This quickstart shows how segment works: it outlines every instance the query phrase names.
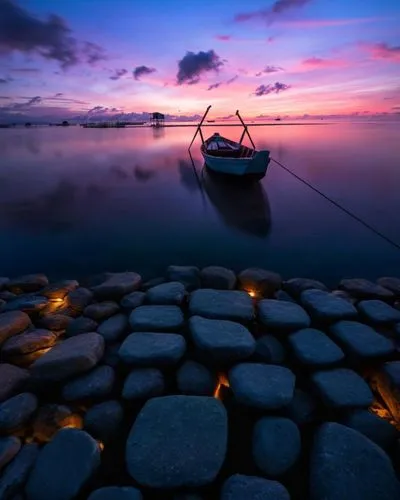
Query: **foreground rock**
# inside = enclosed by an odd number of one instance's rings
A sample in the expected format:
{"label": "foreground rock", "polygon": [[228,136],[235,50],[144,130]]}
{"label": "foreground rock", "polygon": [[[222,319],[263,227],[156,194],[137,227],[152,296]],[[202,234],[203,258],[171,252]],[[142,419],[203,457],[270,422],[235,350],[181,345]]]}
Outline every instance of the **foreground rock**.
{"label": "foreground rock", "polygon": [[57,337],[52,331],[41,329],[36,329],[28,332],[13,336],[4,343],[1,351],[3,357],[8,359],[16,355],[28,354],[41,349],[52,347],[57,342]]}
{"label": "foreground rock", "polygon": [[389,458],[380,448],[360,433],[354,430],[336,423],[325,423],[320,428],[315,437],[311,458],[310,487],[310,500],[352,500],[356,499],[369,500],[397,500],[400,494],[399,485]]}
{"label": "foreground rock", "polygon": [[156,305],[181,305],[186,295],[186,291],[184,285],[179,282],[171,282],[167,283],[164,283],[149,289],[146,294],[146,300],[149,304]]}
{"label": "foreground rock", "polygon": [[44,297],[29,295],[22,295],[6,303],[2,308],[1,312],[21,311],[29,315],[37,313],[44,309],[47,305],[49,300]]}
{"label": "foreground rock", "polygon": [[126,447],[126,461],[129,474],[141,485],[157,488],[197,487],[211,483],[217,475],[224,461],[227,445],[227,417],[225,409],[219,401],[213,398],[193,396],[169,396],[148,401],[139,414],[130,432]]}
{"label": "foreground rock", "polygon": [[72,318],[64,314],[51,313],[40,318],[35,324],[39,327],[56,332],[62,333],[68,326],[73,320]]}
{"label": "foreground rock", "polygon": [[132,370],[125,381],[122,392],[122,397],[126,400],[145,400],[153,397],[162,395],[164,393],[165,383],[163,374],[158,368],[143,368]]}
{"label": "foreground rock", "polygon": [[254,311],[253,303],[251,298],[246,292],[240,291],[225,291],[206,289],[201,289],[192,293],[190,298],[189,309],[191,315],[196,315],[211,319],[223,319],[247,323],[253,319]]}
{"label": "foreground rock", "polygon": [[0,433],[8,434],[20,428],[30,420],[37,408],[38,402],[36,396],[30,393],[21,393],[7,400],[0,404]]}
{"label": "foreground rock", "polygon": [[92,290],[95,296],[98,300],[119,299],[125,295],[137,290],[140,286],[142,280],[139,274],[132,272],[124,272],[122,273],[109,273],[107,279],[99,285],[92,287]]}
{"label": "foreground rock", "polygon": [[128,317],[124,314],[116,314],[105,321],[100,325],[97,331],[103,337],[106,342],[114,342],[121,339],[128,331],[129,327]]}
{"label": "foreground rock", "polygon": [[393,323],[400,322],[400,311],[394,308],[382,301],[378,300],[365,300],[358,303],[358,308],[361,313],[366,319],[372,323],[380,325],[390,324]]}
{"label": "foreground rock", "polygon": [[132,487],[122,487],[110,486],[108,487],[101,488],[93,492],[88,498],[88,500],[142,500],[142,496],[141,492],[137,489]]}
{"label": "foreground rock", "polygon": [[33,429],[33,436],[36,441],[43,443],[50,441],[59,430],[66,427],[82,428],[82,419],[80,415],[74,412],[68,407],[64,405],[52,404],[47,404],[40,407],[36,415],[32,425]]}
{"label": "foreground rock", "polygon": [[10,280],[6,284],[7,289],[13,293],[19,294],[24,293],[35,292],[48,285],[49,283],[48,278],[43,274],[29,274],[31,275],[26,275]]}
{"label": "foreground rock", "polygon": [[235,273],[231,270],[223,267],[217,266],[209,266],[202,269],[200,275],[203,288],[215,289],[224,290],[231,290],[235,288],[236,282],[236,277]]}
{"label": "foreground rock", "polygon": [[310,324],[310,318],[304,309],[298,305],[290,302],[270,299],[260,300],[258,306],[259,318],[263,326],[271,330],[279,332],[291,332],[303,328],[307,328]]}
{"label": "foreground rock", "polygon": [[183,356],[186,350],[186,342],[183,336],[177,334],[149,333],[141,333],[137,332],[130,335],[124,341],[119,350],[119,356],[125,363],[140,366],[166,366],[176,364]]}
{"label": "foreground rock", "polygon": [[283,364],[286,357],[286,353],[285,349],[281,343],[272,335],[264,335],[257,340],[256,345],[255,354],[255,358],[258,361],[263,362],[267,364]]}
{"label": "foreground rock", "polygon": [[122,406],[119,401],[112,400],[110,401],[103,402],[92,407],[86,412],[84,419],[84,428],[94,437],[103,441],[107,441],[113,437],[119,430],[123,420],[124,414]]}
{"label": "foreground rock", "polygon": [[5,400],[17,393],[18,390],[22,389],[25,383],[26,383],[30,376],[28,371],[7,363],[0,363],[0,402]]}
{"label": "foreground rock", "polygon": [[188,395],[211,396],[216,388],[216,377],[206,366],[194,361],[188,360],[181,366],[177,372],[177,383],[179,391],[183,394]]}
{"label": "foreground rock", "polygon": [[66,302],[67,306],[60,311],[60,310],[57,311],[75,318],[82,314],[86,306],[90,304],[93,298],[93,295],[91,291],[82,287],[80,287],[67,294],[65,302]]}
{"label": "foreground rock", "polygon": [[248,292],[253,292],[257,295],[263,297],[272,297],[276,291],[278,291],[282,283],[282,279],[280,275],[274,272],[258,268],[249,268],[244,270],[238,275],[239,287]]}
{"label": "foreground rock", "polygon": [[111,301],[103,301],[105,302],[100,302],[89,305],[84,309],[84,315],[96,321],[103,321],[109,318],[118,312],[119,308],[118,303]]}
{"label": "foreground rock", "polygon": [[133,310],[129,318],[129,322],[133,330],[137,332],[175,332],[180,330],[184,323],[183,313],[179,307],[171,305],[154,305],[152,306],[141,306]]}
{"label": "foreground rock", "polygon": [[331,293],[320,290],[306,290],[301,295],[301,301],[304,306],[310,313],[312,318],[320,322],[332,322],[344,319],[351,319],[357,317],[357,310],[351,303]]}
{"label": "foreground rock", "polygon": [[21,447],[21,441],[17,437],[11,436],[10,437],[0,438],[0,471],[12,460],[19,451]]}
{"label": "foreground rock", "polygon": [[290,335],[288,340],[296,359],[303,365],[311,367],[328,367],[336,364],[340,362],[344,359],[344,353],[330,338],[321,331],[309,328],[307,329],[303,329]]}
{"label": "foreground rock", "polygon": [[313,395],[300,389],[295,389],[293,398],[289,405],[285,407],[285,414],[298,425],[302,425],[311,423],[316,420],[317,412],[317,401]]}
{"label": "foreground rock", "polygon": [[222,487],[221,500],[290,500],[290,495],[284,486],[279,482],[253,476],[247,476],[239,474],[235,474],[226,480]]}
{"label": "foreground rock", "polygon": [[100,452],[97,442],[84,431],[73,429],[63,429],[56,434],[52,441],[41,450],[28,481],[26,491],[28,500],[72,500],[78,495],[82,488],[100,465]]}
{"label": "foreground rock", "polygon": [[0,497],[2,500],[15,499],[17,494],[22,490],[27,480],[38,455],[38,444],[28,444],[23,446],[21,450],[11,463],[7,467],[0,478]]}
{"label": "foreground rock", "polygon": [[54,283],[48,285],[40,291],[40,295],[42,295],[51,300],[64,299],[69,292],[71,292],[79,287],[79,283],[75,280],[63,280],[58,282]]}
{"label": "foreground rock", "polygon": [[77,401],[81,400],[105,398],[112,392],[115,381],[115,373],[112,367],[108,366],[98,366],[88,373],[81,376],[67,383],[64,387],[62,392],[64,400],[69,401]]}
{"label": "foreground rock", "polygon": [[120,302],[121,308],[125,310],[130,311],[140,306],[144,303],[146,297],[146,293],[139,291],[135,291],[123,297]]}
{"label": "foreground rock", "polygon": [[390,299],[394,297],[393,293],[389,290],[380,285],[364,279],[353,278],[355,279],[344,279],[340,281],[339,287],[344,290],[351,294],[351,295],[360,299]]}
{"label": "foreground rock", "polygon": [[98,323],[92,319],[82,316],[72,320],[68,325],[65,333],[66,337],[72,337],[83,333],[87,333],[97,331]]}
{"label": "foreground rock", "polygon": [[20,311],[13,311],[0,314],[0,346],[4,342],[10,337],[19,333],[23,332],[31,323],[29,316],[25,313]]}
{"label": "foreground rock", "polygon": [[193,266],[168,266],[166,273],[166,277],[168,281],[177,281],[183,284],[188,291],[191,291],[200,287],[200,271],[197,267]]}
{"label": "foreground rock", "polygon": [[328,291],[327,287],[321,282],[316,280],[305,278],[294,278],[283,282],[283,289],[287,292],[292,296],[299,299],[303,291],[313,289]]}

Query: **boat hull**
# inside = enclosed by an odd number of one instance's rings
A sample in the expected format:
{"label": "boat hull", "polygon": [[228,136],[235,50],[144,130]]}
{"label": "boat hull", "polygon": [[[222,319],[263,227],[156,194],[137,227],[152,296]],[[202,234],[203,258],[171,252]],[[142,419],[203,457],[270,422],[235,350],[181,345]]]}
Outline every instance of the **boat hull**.
{"label": "boat hull", "polygon": [[202,153],[206,166],[211,170],[217,173],[238,177],[245,177],[259,179],[265,176],[270,160],[269,151],[259,151],[249,158],[232,158],[220,157],[209,155],[202,151]]}

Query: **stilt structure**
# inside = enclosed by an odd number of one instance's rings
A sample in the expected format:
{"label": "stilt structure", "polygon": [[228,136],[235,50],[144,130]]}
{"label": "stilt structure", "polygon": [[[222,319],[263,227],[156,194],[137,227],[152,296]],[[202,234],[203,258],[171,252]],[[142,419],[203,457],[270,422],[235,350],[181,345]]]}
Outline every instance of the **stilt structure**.
{"label": "stilt structure", "polygon": [[163,127],[165,118],[164,114],[157,112],[153,112],[150,121],[150,123],[152,127]]}

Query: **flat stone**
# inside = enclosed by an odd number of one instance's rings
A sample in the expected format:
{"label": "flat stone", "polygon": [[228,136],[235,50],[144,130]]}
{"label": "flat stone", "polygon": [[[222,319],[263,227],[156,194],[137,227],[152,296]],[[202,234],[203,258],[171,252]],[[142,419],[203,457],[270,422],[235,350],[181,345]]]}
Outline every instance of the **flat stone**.
{"label": "flat stone", "polygon": [[98,366],[89,372],[67,383],[64,387],[62,393],[64,400],[69,401],[73,401],[102,398],[106,397],[112,392],[115,381],[115,373],[112,367],[108,366]]}
{"label": "flat stone", "polygon": [[173,265],[168,267],[166,273],[166,277],[168,281],[177,281],[182,283],[188,291],[194,290],[200,287],[200,271],[198,267],[192,266],[179,266]]}
{"label": "flat stone", "polygon": [[287,406],[293,398],[295,382],[295,376],[289,369],[279,366],[254,363],[242,363],[233,367],[229,372],[229,380],[231,389],[237,401],[242,404],[262,409],[271,410],[278,409]]}
{"label": "flat stone", "polygon": [[120,313],[110,317],[105,321],[101,323],[97,330],[98,333],[103,337],[106,342],[114,342],[120,339],[128,332],[129,328],[129,324],[128,317],[124,314]]}
{"label": "flat stone", "polygon": [[198,396],[168,396],[154,399],[147,402],[139,414],[130,432],[126,447],[126,463],[129,474],[141,485],[156,488],[198,487],[212,483],[224,462],[227,446],[228,423],[226,411],[221,402],[214,398]]}
{"label": "flat stone", "polygon": [[358,303],[358,308],[362,316],[372,323],[380,325],[381,324],[388,324],[400,322],[400,311],[392,307],[386,303],[382,301],[378,300],[365,300]]}
{"label": "flat stone", "polygon": [[0,277],[0,291],[4,290],[6,286],[7,284],[8,286],[9,280],[10,282],[9,278],[5,277]]}
{"label": "flat stone", "polygon": [[101,300],[110,299],[119,299],[127,294],[137,290],[140,287],[142,280],[140,275],[134,272],[124,272],[120,273],[109,273],[107,279],[102,283],[92,288],[92,290],[96,298]]}
{"label": "flat stone", "polygon": [[223,267],[217,266],[209,266],[202,269],[200,273],[201,282],[203,288],[225,290],[231,290],[235,288],[236,282],[236,277],[235,273],[231,270]]}
{"label": "flat stone", "polygon": [[229,477],[223,484],[221,495],[221,500],[290,500],[290,495],[284,486],[279,482],[258,477],[236,474]]}
{"label": "flat stone", "polygon": [[271,299],[263,299],[258,304],[258,311],[260,320],[262,324],[269,329],[278,331],[287,332],[294,331],[303,328],[307,328],[310,324],[310,318],[304,309],[297,304],[289,302]]}
{"label": "flat stone", "polygon": [[240,288],[248,292],[255,292],[255,294],[264,297],[272,297],[277,290],[279,290],[282,284],[282,279],[280,275],[274,272],[258,268],[249,268],[242,271],[238,276],[239,289]]}
{"label": "flat stone", "polygon": [[300,298],[303,291],[311,289],[315,289],[319,290],[328,291],[328,288],[321,282],[316,280],[305,278],[294,278],[283,282],[283,287],[284,291],[288,292],[292,297]]}
{"label": "flat stone", "polygon": [[368,407],[373,403],[373,395],[367,383],[355,372],[349,369],[341,368],[332,370],[317,372],[312,375],[311,379],[324,403],[328,407],[340,409],[346,409]]}
{"label": "flat stone", "polygon": [[253,319],[254,313],[253,301],[247,293],[242,291],[225,291],[205,289],[193,291],[190,298],[189,309],[191,315],[197,315],[212,319],[223,319],[242,322],[249,322]]}
{"label": "flat stone", "polygon": [[395,296],[396,297],[400,297],[400,278],[392,277],[383,277],[377,280],[377,284],[387,289],[392,292]]}
{"label": "flat stone", "polygon": [[96,441],[84,431],[75,429],[63,429],[58,432],[50,443],[46,444],[40,452],[29,478],[26,489],[27,500],[70,500],[75,499],[83,487],[92,476],[100,464],[100,450]]}
{"label": "flat stone", "polygon": [[11,437],[0,438],[0,471],[16,456],[19,451],[21,447],[21,442],[19,438],[13,436],[9,436]]}
{"label": "flat stone", "polygon": [[110,301],[101,302],[92,304],[88,306],[84,310],[84,315],[96,321],[103,321],[109,318],[118,312],[119,308],[118,303]]}
{"label": "flat stone", "polygon": [[68,407],[64,405],[54,404],[47,404],[40,407],[33,422],[32,426],[33,430],[32,434],[36,441],[43,443],[50,441],[57,432],[61,429],[67,427],[82,428],[83,425],[82,418],[79,414],[75,413]]}
{"label": "flat stone", "polygon": [[71,377],[87,371],[96,366],[103,355],[104,351],[104,339],[97,333],[92,332],[83,334],[70,338],[55,346],[36,361],[34,363],[31,368],[34,375],[42,379],[53,381],[58,381],[65,380]]}
{"label": "flat stone", "polygon": [[295,358],[302,364],[311,368],[324,367],[328,367],[339,363],[343,360],[345,356],[343,352],[326,334],[319,330],[310,328],[297,331],[289,336],[288,341]]}
{"label": "flat stone", "polygon": [[281,343],[274,336],[270,335],[264,335],[258,339],[256,343],[255,356],[254,356],[256,360],[267,364],[275,364],[279,365],[283,363],[286,357],[286,353],[285,349]]}
{"label": "flat stone", "polygon": [[84,428],[94,437],[103,441],[107,441],[116,435],[123,421],[124,415],[123,408],[119,401],[110,400],[100,403],[89,408],[84,417]]}
{"label": "flat stone", "polygon": [[169,283],[164,283],[149,289],[146,294],[146,300],[149,304],[156,305],[181,305],[184,300],[186,295],[186,291],[184,285],[179,282],[167,282]]}
{"label": "flat stone", "polygon": [[189,321],[189,325],[192,338],[197,350],[201,353],[209,358],[213,361],[228,362],[232,362],[245,359],[252,355],[255,349],[256,342],[247,328],[240,324],[231,321],[223,320],[207,319],[200,316],[192,316]]}
{"label": "flat stone", "polygon": [[213,395],[217,383],[215,375],[205,366],[195,361],[188,360],[181,366],[177,372],[177,383],[179,392],[186,395],[190,395],[209,396]]}
{"label": "flat stone", "polygon": [[182,357],[186,350],[186,342],[183,336],[178,334],[148,333],[143,333],[137,332],[128,336],[122,344],[119,353],[120,358],[126,363],[138,366],[166,366],[176,364]]}
{"label": "flat stone", "polygon": [[183,313],[179,307],[171,305],[154,305],[150,306],[141,306],[133,310],[129,318],[130,325],[134,331],[142,332],[146,331],[155,332],[170,332],[179,331],[182,327],[184,323]]}
{"label": "flat stone", "polygon": [[281,475],[290,469],[298,459],[301,449],[301,438],[300,433],[295,423],[286,418],[280,417],[264,417],[257,422],[254,427],[253,434],[252,451],[254,460],[259,469],[267,475],[274,477]]}
{"label": "flat stone", "polygon": [[92,319],[82,316],[72,320],[68,325],[65,333],[66,337],[71,337],[85,333],[97,331],[98,323]]}
{"label": "flat stone", "polygon": [[313,395],[300,389],[295,389],[293,399],[285,409],[285,415],[292,420],[298,425],[308,424],[314,422],[316,418],[317,403]]}
{"label": "flat stone", "polygon": [[86,288],[80,287],[70,292],[69,292],[65,299],[66,307],[61,311],[57,311],[68,315],[75,318],[81,315],[86,307],[92,302],[93,298],[93,293]]}
{"label": "flat stone", "polygon": [[88,500],[142,500],[143,496],[139,490],[133,487],[125,487],[109,486],[98,489],[92,492],[88,498]]}
{"label": "flat stone", "polygon": [[0,404],[0,433],[10,433],[19,428],[29,421],[36,410],[38,402],[36,396],[30,393],[21,393],[5,401]]}
{"label": "flat stone", "polygon": [[120,302],[120,306],[125,310],[132,310],[142,305],[143,304],[146,297],[146,293],[139,291],[135,291],[123,297]]}
{"label": "flat stone", "polygon": [[377,333],[373,328],[361,323],[353,321],[341,321],[330,327],[330,332],[332,336],[342,347],[347,354],[362,360],[388,356],[394,352],[394,345],[391,340]]}
{"label": "flat stone", "polygon": [[[6,500],[10,499],[15,500],[20,497],[15,496],[22,490],[27,480],[38,455],[38,444],[28,444],[22,447],[22,448],[12,462],[7,467],[0,478],[0,498]],[[24,500],[22,496],[20,500]]]}
{"label": "flat stone", "polygon": [[57,340],[57,336],[49,330],[40,329],[36,329],[21,334],[15,335],[7,340],[3,345],[1,351],[2,357],[9,358],[15,355],[27,354],[35,351],[53,346]]}
{"label": "flat stone", "polygon": [[356,499],[369,500],[395,500],[399,498],[399,485],[390,460],[383,450],[359,432],[337,423],[330,422],[322,425],[315,435],[311,456],[310,487],[310,500],[352,500]]}
{"label": "flat stone", "polygon": [[73,320],[72,318],[66,315],[62,314],[53,313],[42,317],[36,323],[36,325],[42,328],[47,329],[53,331],[64,331]]}
{"label": "flat stone", "polygon": [[306,290],[301,295],[301,301],[304,306],[309,312],[312,318],[321,322],[332,322],[344,319],[352,319],[357,317],[357,311],[353,304],[331,293],[319,290]]}
{"label": "flat stone", "polygon": [[15,393],[23,388],[30,376],[28,371],[7,363],[0,363],[0,402],[5,400],[9,398],[15,394]]}
{"label": "flat stone", "polygon": [[122,392],[122,397],[127,400],[148,399],[156,396],[160,396],[164,391],[164,377],[161,371],[156,368],[142,368],[131,371],[125,381]]}
{"label": "flat stone", "polygon": [[48,285],[49,283],[48,278],[43,274],[31,274],[18,277],[9,281],[6,285],[8,290],[12,292],[17,294],[24,293],[35,292]]}
{"label": "flat stone", "polygon": [[394,297],[393,293],[389,290],[380,285],[364,279],[353,278],[355,279],[344,279],[340,281],[339,288],[343,289],[349,293],[353,296],[362,299],[390,299]]}
{"label": "flat stone", "polygon": [[52,300],[59,299],[64,299],[68,293],[78,288],[80,284],[75,280],[63,280],[58,282],[54,283],[48,285],[40,291],[40,295],[42,295]]}
{"label": "flat stone", "polygon": [[16,298],[6,303],[2,308],[2,312],[21,311],[27,314],[32,314],[37,313],[44,309],[48,303],[48,299],[44,297],[32,295],[21,295]]}

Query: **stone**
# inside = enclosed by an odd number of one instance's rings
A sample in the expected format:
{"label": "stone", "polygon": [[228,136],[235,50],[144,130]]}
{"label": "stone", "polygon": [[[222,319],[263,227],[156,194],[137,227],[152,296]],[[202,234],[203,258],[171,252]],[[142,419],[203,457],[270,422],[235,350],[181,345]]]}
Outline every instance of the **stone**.
{"label": "stone", "polygon": [[259,469],[268,476],[275,477],[283,474],[293,466],[299,457],[301,449],[301,438],[300,433],[296,424],[287,418],[270,416],[262,418],[255,424],[253,432],[252,451],[253,457],[256,464]]}
{"label": "stone", "polygon": [[120,305],[122,309],[130,311],[142,305],[143,304],[146,297],[146,293],[139,291],[135,291],[123,297],[120,302]]}
{"label": "stone", "polygon": [[29,274],[31,275],[26,275],[10,280],[6,285],[7,289],[13,293],[19,294],[24,293],[35,292],[48,285],[49,283],[48,278],[43,274]]}
{"label": "stone", "polygon": [[51,350],[35,361],[31,368],[33,375],[41,379],[52,381],[62,381],[79,374],[88,371],[98,364],[104,353],[104,339],[97,333],[91,332],[72,337],[54,346]]}
{"label": "stone", "polygon": [[[256,363],[241,363],[233,367],[229,372],[228,376],[231,389],[237,401],[242,404],[249,406],[267,410],[272,410],[279,409],[288,405],[293,398],[295,382],[295,375],[287,368],[274,365],[268,365]],[[265,384],[260,382],[265,380]]]}
{"label": "stone", "polygon": [[311,456],[310,485],[310,500],[352,500],[356,499],[369,500],[395,500],[399,498],[399,485],[389,458],[381,448],[360,433],[338,423],[329,422],[322,425],[318,430],[315,436]]}
{"label": "stone", "polygon": [[28,422],[37,409],[38,402],[36,396],[30,393],[21,393],[5,401],[0,404],[0,433],[10,433],[18,429]]}
{"label": "stone", "polygon": [[68,293],[65,299],[66,307],[62,309],[63,313],[68,315],[74,318],[79,317],[83,312],[86,307],[92,302],[93,298],[93,293],[86,288],[80,287]]}
{"label": "stone", "polygon": [[97,322],[90,318],[85,317],[81,316],[72,320],[68,325],[65,333],[66,337],[71,337],[85,333],[93,332],[97,330],[98,324]]}
{"label": "stone", "polygon": [[112,367],[108,366],[98,366],[89,372],[67,383],[64,387],[62,393],[64,400],[69,401],[77,401],[82,400],[103,398],[109,396],[113,389],[115,381],[115,373]]}
{"label": "stone", "polygon": [[12,436],[8,437],[0,438],[0,471],[16,456],[19,451],[21,447],[21,442],[19,438]]}
{"label": "stone", "polygon": [[128,318],[125,314],[120,313],[112,316],[100,324],[100,325],[96,331],[103,337],[106,342],[114,342],[120,339],[126,334],[129,329],[129,325]]}
{"label": "stone", "polygon": [[108,486],[96,490],[89,495],[88,500],[142,500],[143,498],[142,494],[137,488],[131,487],[126,487]]}
{"label": "stone", "polygon": [[377,380],[377,387],[380,394],[390,411],[396,421],[400,421],[400,361],[385,362]]}
{"label": "stone", "polygon": [[179,369],[176,373],[178,389],[180,393],[187,395],[212,396],[213,394],[217,383],[215,375],[205,366],[195,361],[187,360]]}
{"label": "stone", "polygon": [[165,384],[162,372],[156,368],[141,368],[132,370],[126,379],[122,391],[122,397],[127,400],[148,399],[156,396],[160,396],[164,391]]}
{"label": "stone", "polygon": [[3,500],[17,500],[16,496],[23,488],[28,478],[38,455],[38,444],[29,444],[24,445],[12,462],[7,467],[0,478],[0,498]]}
{"label": "stone", "polygon": [[151,306],[141,306],[133,310],[129,318],[129,322],[133,330],[139,332],[143,332],[147,331],[152,332],[170,332],[179,331],[182,327],[184,323],[183,313],[179,307],[171,305],[153,305]]}
{"label": "stone", "polygon": [[224,290],[234,290],[236,283],[236,277],[235,273],[231,270],[223,267],[217,266],[209,266],[202,269],[200,273],[201,282],[203,288],[215,289]]}
{"label": "stone", "polygon": [[273,298],[274,298],[277,300],[285,301],[287,302],[296,303],[296,300],[290,295],[286,292],[284,290],[280,289],[275,293]]}
{"label": "stone", "polygon": [[47,404],[40,407],[32,424],[33,432],[33,437],[39,442],[44,443],[50,441],[59,430],[66,427],[81,428],[83,425],[82,418],[79,414],[75,413],[68,407],[64,405],[52,404]]}
{"label": "stone", "polygon": [[319,290],[328,291],[328,288],[321,282],[316,280],[305,278],[294,278],[283,282],[283,289],[292,296],[299,299],[303,291],[311,289],[315,289]]}
{"label": "stone", "polygon": [[0,402],[5,400],[9,398],[15,394],[22,389],[26,384],[30,376],[28,371],[7,363],[0,363]]}
{"label": "stone", "polygon": [[147,290],[153,287],[157,286],[166,282],[165,278],[163,277],[158,277],[151,279],[142,284],[141,289],[142,291],[147,292]]}
{"label": "stone", "polygon": [[297,304],[289,302],[271,299],[263,299],[258,304],[258,314],[262,325],[271,330],[274,330],[280,332],[291,332],[303,328],[307,328],[310,324],[310,318],[304,309]]}
{"label": "stone", "polygon": [[192,291],[200,287],[201,284],[200,279],[200,271],[197,267],[193,266],[180,266],[172,265],[167,268],[166,275],[166,279],[169,281],[177,281],[183,284],[188,291]]}
{"label": "stone", "polygon": [[330,334],[342,347],[346,354],[360,360],[365,360],[388,356],[394,352],[394,345],[391,340],[377,333],[373,328],[361,323],[353,321],[340,321],[330,327]]}
{"label": "stone", "polygon": [[400,298],[400,278],[392,277],[383,277],[377,280],[377,284],[387,289],[393,293],[395,297]]}
{"label": "stone", "polygon": [[197,350],[213,362],[225,362],[227,363],[245,359],[252,355],[255,349],[256,342],[247,328],[241,324],[230,321],[224,320],[207,319],[200,316],[192,316],[189,321],[189,327],[193,341]]}
{"label": "stone", "polygon": [[92,288],[92,290],[96,298],[100,300],[114,299],[120,299],[125,295],[139,289],[142,282],[141,276],[134,272],[123,272],[121,273],[109,273],[106,280],[102,283]]}
{"label": "stone", "polygon": [[154,305],[181,305],[184,300],[186,296],[186,292],[185,288],[183,284],[179,282],[168,282],[156,286],[149,289],[146,294],[146,299],[147,303]]}
{"label": "stone", "polygon": [[362,316],[367,320],[375,324],[382,325],[400,322],[400,311],[392,307],[386,303],[380,300],[365,300],[358,303],[358,308]]}
{"label": "stone", "polygon": [[347,319],[352,319],[357,317],[357,309],[349,302],[329,292],[318,290],[306,290],[301,295],[301,301],[303,305],[308,311],[313,319],[320,322],[332,322]]}
{"label": "stone", "polygon": [[332,293],[334,295],[353,304],[355,304],[357,301],[358,300],[350,295],[350,294],[343,290],[333,290]]}
{"label": "stone", "polygon": [[308,328],[297,331],[289,336],[288,341],[294,356],[298,362],[310,368],[327,367],[337,364],[344,360],[345,355],[341,349],[324,333],[316,329]]}
{"label": "stone", "polygon": [[223,484],[220,500],[290,500],[290,495],[284,486],[279,482],[258,477],[239,474],[232,475]]}
{"label": "stone", "polygon": [[292,420],[298,425],[302,425],[311,423],[315,421],[316,417],[317,403],[313,395],[300,389],[295,389],[293,399],[285,409],[285,415]]}
{"label": "stone", "polygon": [[53,313],[42,317],[36,323],[37,326],[46,329],[53,331],[59,332],[64,331],[73,320],[72,318],[64,314]]}
{"label": "stone", "polygon": [[389,290],[378,284],[372,282],[365,279],[360,279],[357,278],[353,279],[342,279],[338,287],[346,291],[351,295],[357,298],[362,299],[390,299],[394,297],[393,293]]}
{"label": "stone", "polygon": [[84,417],[84,427],[92,436],[105,442],[112,438],[118,431],[123,421],[124,415],[123,408],[119,401],[110,400],[100,403],[89,408]]}
{"label": "stone", "polygon": [[8,339],[3,345],[1,350],[2,356],[5,359],[9,358],[15,355],[27,354],[42,349],[51,347],[57,342],[57,336],[49,330],[40,329],[37,329],[16,335]]}
{"label": "stone", "polygon": [[1,312],[21,311],[27,314],[34,314],[39,312],[47,306],[48,300],[44,297],[32,295],[21,295],[16,298],[6,303],[2,308]]}
{"label": "stone", "polygon": [[226,411],[221,402],[214,398],[202,396],[166,396],[152,399],[144,405],[130,431],[126,446],[126,461],[128,472],[139,484],[153,488],[163,488],[198,487],[212,483],[224,462],[227,446],[228,423]]}
{"label": "stone", "polygon": [[44,349],[39,349],[30,353],[8,356],[6,359],[8,362],[22,368],[29,368],[31,364],[38,359],[52,348],[42,348]]}
{"label": "stone", "polygon": [[7,286],[10,280],[6,277],[0,277],[0,291],[2,291],[6,288],[6,284]]}
{"label": "stone", "polygon": [[339,409],[347,409],[369,407],[373,401],[373,395],[367,383],[355,372],[349,369],[343,368],[339,368],[333,370],[317,372],[312,375],[311,379],[322,400],[327,407]]}
{"label": "stone", "polygon": [[137,332],[128,336],[122,344],[119,350],[119,356],[125,363],[137,366],[150,366],[154,367],[174,365],[182,358],[186,350],[186,342],[183,336],[178,334],[148,333],[143,333]]}
{"label": "stone", "polygon": [[119,350],[121,346],[121,343],[117,342],[118,343],[108,344],[106,345],[104,355],[102,361],[104,364],[112,367],[115,368],[120,364]]}
{"label": "stone", "polygon": [[253,319],[254,313],[254,308],[252,299],[246,292],[240,291],[226,291],[206,289],[202,289],[192,292],[190,297],[189,310],[191,315],[197,315],[212,319],[222,319],[247,323]]}
{"label": "stone", "polygon": [[268,297],[272,297],[275,292],[279,290],[282,284],[282,279],[280,275],[274,272],[258,268],[249,268],[242,271],[238,276],[239,288],[249,292],[254,292],[257,296]]}
{"label": "stone", "polygon": [[7,302],[16,298],[17,296],[18,295],[14,294],[13,293],[6,290],[2,290],[4,291],[0,291],[0,299],[5,300],[3,301]]}
{"label": "stone", "polygon": [[270,335],[264,335],[256,341],[256,345],[254,358],[258,361],[268,364],[275,364],[279,365],[284,363],[286,357],[286,353],[285,349],[281,343],[274,336]]}
{"label": "stone", "polygon": [[118,312],[119,308],[118,303],[110,301],[102,302],[92,304],[84,308],[84,315],[96,321],[103,321],[109,318]]}
{"label": "stone", "polygon": [[75,429],[62,429],[55,436],[40,452],[29,477],[26,489],[27,500],[74,500],[79,493],[100,465],[100,450],[96,441],[84,431]]}
{"label": "stone", "polygon": [[58,282],[50,284],[44,288],[40,291],[40,295],[42,295],[51,300],[57,300],[64,299],[69,292],[71,292],[79,287],[79,283],[75,280],[63,280]]}

